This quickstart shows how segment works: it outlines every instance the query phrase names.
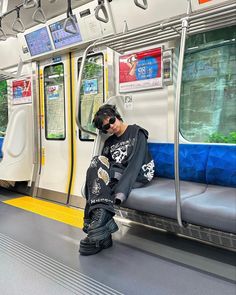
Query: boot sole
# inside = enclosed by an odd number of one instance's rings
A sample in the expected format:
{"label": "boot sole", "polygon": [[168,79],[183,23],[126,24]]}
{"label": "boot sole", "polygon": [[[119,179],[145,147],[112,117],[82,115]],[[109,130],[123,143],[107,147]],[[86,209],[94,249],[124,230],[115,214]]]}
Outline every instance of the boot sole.
{"label": "boot sole", "polygon": [[100,242],[100,246],[99,244],[97,247],[96,242],[91,242],[94,244],[84,243],[81,240],[80,246],[79,253],[84,256],[86,256],[93,255],[98,253],[104,249],[106,249],[112,246],[113,242],[112,241],[111,236],[110,236],[102,242]]}
{"label": "boot sole", "polygon": [[117,224],[116,223],[112,217],[104,226],[103,226],[96,229],[90,230],[88,231],[88,235],[89,239],[93,242],[104,240],[108,238],[109,236],[110,235],[115,232],[119,229]]}

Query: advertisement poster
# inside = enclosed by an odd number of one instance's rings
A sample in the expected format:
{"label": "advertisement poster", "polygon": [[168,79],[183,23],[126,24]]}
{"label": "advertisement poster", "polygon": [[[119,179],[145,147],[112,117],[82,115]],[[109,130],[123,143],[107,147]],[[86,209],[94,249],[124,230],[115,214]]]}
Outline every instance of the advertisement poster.
{"label": "advertisement poster", "polygon": [[25,80],[17,80],[12,82],[13,96],[13,104],[19,104],[30,103],[32,102],[31,93],[31,80],[29,79]]}
{"label": "advertisement poster", "polygon": [[98,83],[97,79],[89,79],[91,80],[86,80],[83,82],[84,90],[84,94],[97,94],[98,92]]}
{"label": "advertisement poster", "polygon": [[136,91],[156,88],[160,88],[163,86],[162,77],[162,47],[144,51],[130,54],[126,55],[120,56],[119,61],[119,78],[120,92],[131,92]]}
{"label": "advertisement poster", "polygon": [[48,86],[47,89],[47,99],[50,100],[58,99],[59,97],[59,85],[50,85],[52,86]]}

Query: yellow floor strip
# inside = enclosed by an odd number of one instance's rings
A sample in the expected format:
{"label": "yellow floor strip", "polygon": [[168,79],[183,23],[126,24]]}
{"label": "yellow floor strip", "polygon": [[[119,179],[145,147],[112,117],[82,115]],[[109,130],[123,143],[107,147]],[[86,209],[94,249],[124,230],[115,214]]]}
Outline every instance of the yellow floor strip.
{"label": "yellow floor strip", "polygon": [[29,197],[19,197],[21,198],[17,198],[6,201],[4,201],[4,203],[26,210],[54,220],[77,227],[82,228],[83,226],[83,216],[84,214],[82,210],[70,208],[59,205]]}

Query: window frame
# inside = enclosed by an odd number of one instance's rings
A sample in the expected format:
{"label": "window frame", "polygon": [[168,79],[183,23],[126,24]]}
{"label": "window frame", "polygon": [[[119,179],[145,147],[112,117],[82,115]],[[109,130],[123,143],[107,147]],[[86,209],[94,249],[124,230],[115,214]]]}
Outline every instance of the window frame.
{"label": "window frame", "polygon": [[[59,62],[59,63],[52,64],[45,66],[43,71],[44,85],[44,104],[45,122],[45,139],[51,141],[62,141],[66,140],[67,135],[66,128],[66,111],[65,94],[65,67],[63,62]],[[63,69],[63,90],[64,104],[63,102],[64,108],[64,137],[62,138],[48,138],[48,132],[47,134],[48,129],[47,114],[46,94],[45,79],[45,69],[50,67],[59,66],[57,65],[62,65]]]}

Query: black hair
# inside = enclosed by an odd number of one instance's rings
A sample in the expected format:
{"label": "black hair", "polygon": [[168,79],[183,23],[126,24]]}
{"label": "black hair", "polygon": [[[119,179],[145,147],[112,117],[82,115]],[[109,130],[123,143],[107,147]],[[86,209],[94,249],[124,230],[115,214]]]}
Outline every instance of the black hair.
{"label": "black hair", "polygon": [[119,114],[115,105],[106,104],[102,106],[101,106],[95,114],[93,120],[93,125],[98,129],[102,130],[103,122],[106,118],[115,116],[118,120],[123,121],[123,120],[120,114]]}

